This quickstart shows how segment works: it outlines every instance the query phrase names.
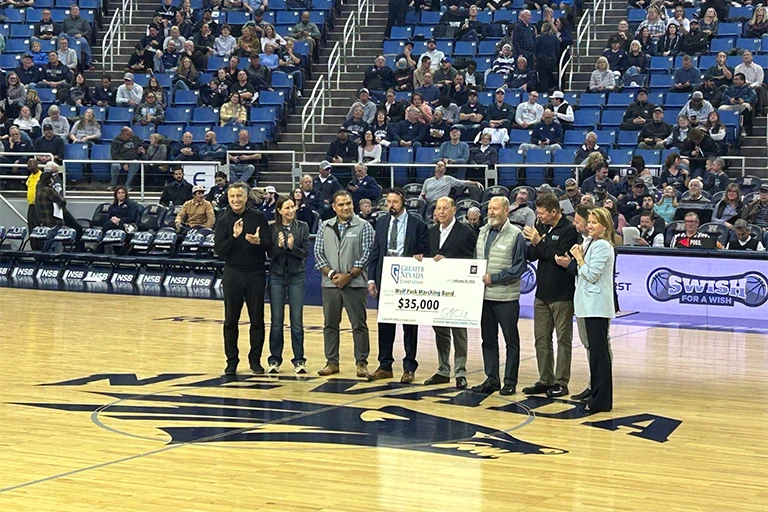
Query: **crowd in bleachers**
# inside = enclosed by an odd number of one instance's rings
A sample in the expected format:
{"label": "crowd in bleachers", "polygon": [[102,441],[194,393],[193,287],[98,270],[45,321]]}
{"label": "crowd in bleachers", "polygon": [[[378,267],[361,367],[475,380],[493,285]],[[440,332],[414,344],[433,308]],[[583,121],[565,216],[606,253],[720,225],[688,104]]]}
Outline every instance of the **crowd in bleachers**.
{"label": "crowd in bleachers", "polygon": [[[102,76],[100,85],[88,87],[93,62],[88,42],[94,39],[97,25],[94,19],[101,11],[101,0],[79,0],[82,10],[72,3],[53,0],[17,1],[5,9],[5,25],[0,26],[4,48],[0,47],[0,131],[5,163],[25,163],[26,157],[11,154],[38,151],[41,145],[53,150],[57,163],[70,160],[207,160],[225,163],[227,150],[263,149],[268,141],[275,141],[297,96],[301,95],[338,4],[333,0],[251,0],[239,1],[203,0],[160,0],[145,36],[127,45],[134,46],[121,83],[116,87],[108,76]],[[129,190],[139,167],[135,164],[117,169],[106,162],[90,164],[72,161],[66,168],[68,180],[108,182],[111,190],[118,184],[114,179],[125,173]],[[259,163],[236,162],[231,179],[255,182],[268,161],[258,154]],[[171,179],[172,166],[151,164],[147,184],[159,187]],[[46,124],[54,124],[54,133],[65,145],[43,142]],[[51,106],[58,110],[59,124],[51,123]],[[115,152],[116,145],[126,145],[134,146],[121,155]],[[247,131],[247,143],[242,144],[243,130]],[[250,157],[239,155],[236,160],[246,161]],[[18,129],[21,142],[12,134]],[[192,144],[182,142],[191,136]]]}

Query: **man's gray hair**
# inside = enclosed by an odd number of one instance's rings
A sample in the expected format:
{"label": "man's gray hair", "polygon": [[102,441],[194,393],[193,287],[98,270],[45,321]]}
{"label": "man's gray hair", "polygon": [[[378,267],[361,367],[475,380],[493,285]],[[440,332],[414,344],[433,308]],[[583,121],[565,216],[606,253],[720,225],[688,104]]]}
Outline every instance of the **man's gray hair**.
{"label": "man's gray hair", "polygon": [[502,207],[505,208],[509,208],[510,204],[508,198],[504,196],[494,196],[489,200],[489,204],[492,201],[496,201],[500,202]]}
{"label": "man's gray hair", "polygon": [[739,219],[735,221],[733,226],[735,231],[736,230],[749,230],[749,225],[747,221],[743,219]]}
{"label": "man's gray hair", "polygon": [[471,213],[476,213],[481,216],[482,216],[482,214],[481,210],[477,207],[472,206],[474,207],[469,208],[467,212],[468,213],[473,212]]}
{"label": "man's gray hair", "polygon": [[247,197],[250,191],[250,188],[247,183],[246,183],[242,181],[238,181],[229,185],[229,189],[241,189],[243,193],[244,193]]}

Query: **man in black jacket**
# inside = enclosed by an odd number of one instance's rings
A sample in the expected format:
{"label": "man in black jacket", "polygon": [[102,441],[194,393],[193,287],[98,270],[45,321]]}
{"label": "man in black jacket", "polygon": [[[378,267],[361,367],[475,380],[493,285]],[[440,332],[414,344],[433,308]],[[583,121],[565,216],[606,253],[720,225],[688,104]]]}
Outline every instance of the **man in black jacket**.
{"label": "man in black jacket", "polygon": [[[554,194],[545,194],[536,199],[538,221],[536,228],[525,226],[524,237],[532,243],[526,254],[531,262],[538,260],[536,276],[537,282],[536,296],[534,304],[534,327],[535,345],[540,379],[532,386],[522,389],[525,394],[546,394],[550,397],[560,397],[567,394],[570,376],[572,347],[575,281],[573,276],[564,268],[556,263],[555,256],[564,256],[577,241],[577,231],[566,217],[562,216],[558,199]],[[552,334],[554,329],[557,333],[558,349],[556,371],[555,370]]]}
{"label": "man in black jacket", "polygon": [[[64,157],[65,145],[63,139],[55,135],[52,124],[43,124],[43,135],[34,142],[33,149],[35,152],[52,154],[55,162],[61,165]],[[43,165],[52,159],[48,155],[40,155],[36,159]]]}
{"label": "man in black jacket", "polygon": [[[452,198],[442,197],[436,201],[434,215],[438,223],[429,228],[429,251],[424,257],[433,257],[436,262],[446,258],[459,258],[472,259],[474,255],[477,237],[473,229],[455,219],[456,207]],[[454,372],[457,389],[463,389],[467,387],[466,371],[467,347],[467,328],[433,326],[438,355],[438,370],[434,375],[425,381],[425,385],[441,384],[450,382],[450,363],[451,333],[453,334],[454,356]]]}
{"label": "man in black jacket", "polygon": [[229,207],[216,224],[214,239],[216,253],[224,259],[223,285],[225,316],[223,331],[227,364],[225,370],[225,375],[232,375],[236,373],[239,360],[238,344],[240,315],[244,302],[247,306],[250,323],[250,344],[249,363],[251,371],[255,374],[264,374],[264,369],[260,363],[265,336],[264,315],[264,299],[266,283],[265,261],[272,248],[272,238],[268,222],[262,213],[252,208],[247,208],[248,187],[243,181],[229,185],[228,192]]}
{"label": "man in black jacket", "polygon": [[164,188],[159,202],[162,205],[168,207],[172,205],[182,205],[187,201],[193,199],[192,185],[184,179],[184,172],[181,167],[173,170],[173,180],[166,184]]}
{"label": "man in black jacket", "polygon": [[314,202],[315,209],[320,214],[322,219],[326,220],[333,217],[335,213],[331,208],[333,195],[339,190],[343,188],[341,184],[337,178],[331,174],[332,166],[328,161],[322,161],[319,166],[320,167],[318,176],[313,179],[312,183],[312,187],[314,194]]}
{"label": "man in black jacket", "polygon": [[644,150],[665,149],[664,141],[672,132],[671,126],[663,120],[664,114],[661,107],[656,107],[653,112],[652,117],[652,122],[645,124],[638,135],[638,148]]}
{"label": "man in black jacket", "polygon": [[326,153],[326,158],[333,163],[350,163],[357,162],[358,158],[358,154],[357,145],[349,138],[347,128],[343,126],[339,128],[337,135],[337,139],[331,142]]}
{"label": "man in black jacket", "polygon": [[620,129],[630,131],[640,131],[646,123],[650,122],[652,118],[652,113],[656,106],[648,101],[648,91],[644,88],[637,91],[637,100],[629,105],[625,113]]}

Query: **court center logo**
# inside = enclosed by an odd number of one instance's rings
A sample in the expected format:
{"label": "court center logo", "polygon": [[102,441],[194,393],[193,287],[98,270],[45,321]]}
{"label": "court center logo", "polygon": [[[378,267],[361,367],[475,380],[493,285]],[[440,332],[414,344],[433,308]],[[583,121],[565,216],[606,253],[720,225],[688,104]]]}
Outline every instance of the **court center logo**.
{"label": "court center logo", "polygon": [[666,268],[659,268],[651,272],[647,280],[647,289],[650,296],[655,300],[661,302],[676,300],[682,304],[693,304],[723,306],[733,306],[737,303],[754,308],[762,306],[768,299],[768,279],[761,273],[752,271],[737,275],[717,277],[704,277],[687,274]]}
{"label": "court center logo", "polygon": [[532,264],[528,262],[526,270],[521,277],[521,287],[520,294],[526,294],[531,293],[536,287],[536,267]]}

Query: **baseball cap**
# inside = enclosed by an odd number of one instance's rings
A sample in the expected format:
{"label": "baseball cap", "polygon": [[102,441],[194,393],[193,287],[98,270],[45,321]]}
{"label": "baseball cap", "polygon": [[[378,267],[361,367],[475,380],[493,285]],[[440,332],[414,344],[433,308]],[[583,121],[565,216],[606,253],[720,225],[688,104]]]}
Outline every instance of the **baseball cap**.
{"label": "baseball cap", "polygon": [[274,186],[268,186],[265,188],[265,192],[270,193],[277,193],[277,192]]}
{"label": "baseball cap", "polygon": [[472,89],[471,88],[468,92],[468,96],[473,96],[471,95],[478,96],[478,92],[476,90]]}
{"label": "baseball cap", "polygon": [[326,160],[324,160],[320,162],[319,167],[322,169],[328,169],[332,167],[330,163]]}
{"label": "baseball cap", "polygon": [[457,130],[461,131],[462,126],[458,124],[455,124],[451,126],[450,131]]}
{"label": "baseball cap", "polygon": [[550,97],[554,99],[563,99],[564,97],[564,95],[562,91],[554,91],[551,95]]}
{"label": "baseball cap", "polygon": [[537,193],[553,193],[553,189],[550,185],[545,183],[536,188]]}
{"label": "baseball cap", "polygon": [[341,126],[341,128],[340,126],[337,133],[340,132],[346,132],[348,131],[346,127],[345,126]]}
{"label": "baseball cap", "polygon": [[441,63],[451,63],[451,62],[450,58],[446,57],[444,57],[441,61]]}
{"label": "baseball cap", "polygon": [[637,94],[644,93],[647,95],[649,91],[648,90],[647,88],[643,87],[638,90]]}
{"label": "baseball cap", "polygon": [[134,79],[134,75],[131,73],[125,73],[124,76],[124,80],[129,80],[133,81]]}
{"label": "baseball cap", "polygon": [[629,167],[625,172],[625,175],[628,177],[636,177],[638,174],[637,169],[633,167]]}
{"label": "baseball cap", "polygon": [[53,125],[49,123],[47,123],[43,125],[43,130],[53,130]]}
{"label": "baseball cap", "polygon": [[577,181],[573,178],[568,178],[570,179],[566,180],[565,185],[566,190],[568,190],[577,189],[578,187]]}
{"label": "baseball cap", "polygon": [[500,87],[498,88],[497,88],[495,92],[498,93],[500,92],[506,94],[506,90],[504,88]]}
{"label": "baseball cap", "polygon": [[700,91],[694,91],[692,95],[692,99],[703,99],[703,93]]}
{"label": "baseball cap", "polygon": [[657,107],[653,110],[654,114],[656,112],[662,112],[663,114],[663,109],[661,107]]}
{"label": "baseball cap", "polygon": [[768,184],[762,184],[759,189],[759,191],[768,191]]}
{"label": "baseball cap", "polygon": [[691,24],[695,24],[694,23],[698,25],[699,23],[700,22],[696,19],[691,19],[689,23]]}
{"label": "baseball cap", "polygon": [[431,38],[427,40],[427,43],[430,43],[431,42],[436,44],[436,40],[433,38]]}
{"label": "baseball cap", "polygon": [[[703,79],[706,81],[710,81],[714,80],[714,79],[713,75],[709,74],[706,74]],[[698,92],[700,92],[699,90]]]}
{"label": "baseball cap", "polygon": [[192,189],[193,194],[197,193],[198,192],[204,192],[205,190],[204,186],[200,185],[194,185]]}
{"label": "baseball cap", "polygon": [[[361,88],[358,92],[358,98],[360,94],[365,93],[370,95],[370,91],[366,88]],[[404,60],[403,58],[402,60]]]}
{"label": "baseball cap", "polygon": [[21,58],[23,59],[28,58],[32,59],[32,55],[28,53],[24,53]]}
{"label": "baseball cap", "polygon": [[396,68],[400,70],[404,70],[408,68],[407,62],[405,58],[402,58],[398,60],[396,64]]}

